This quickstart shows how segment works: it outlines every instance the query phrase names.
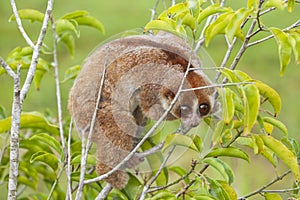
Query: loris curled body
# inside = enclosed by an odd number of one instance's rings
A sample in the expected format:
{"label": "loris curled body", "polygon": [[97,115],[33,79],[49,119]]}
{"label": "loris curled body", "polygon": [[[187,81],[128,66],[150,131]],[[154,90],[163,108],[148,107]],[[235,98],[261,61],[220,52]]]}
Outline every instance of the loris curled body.
{"label": "loris curled body", "polygon": [[[97,116],[93,131],[93,140],[97,146],[97,171],[99,175],[106,173],[123,160],[134,147],[137,135],[148,118],[156,120],[168,109],[177,92],[185,72],[190,64],[191,69],[188,73],[183,87],[184,89],[195,88],[211,85],[211,81],[199,70],[200,61],[196,54],[191,53],[191,49],[187,42],[169,33],[160,32],[156,35],[142,35],[130,36],[112,41],[101,46],[88,57],[70,92],[69,109],[78,132],[88,132],[94,110],[97,109]],[[165,120],[181,119],[181,130],[184,134],[191,128],[197,126],[203,117],[213,112],[215,104],[214,99],[215,88],[205,88],[204,89],[192,90],[181,93],[178,99]],[[105,180],[118,189],[123,188],[129,179],[125,171],[119,170]],[[102,73],[105,73],[100,103],[96,109],[96,104]]]}

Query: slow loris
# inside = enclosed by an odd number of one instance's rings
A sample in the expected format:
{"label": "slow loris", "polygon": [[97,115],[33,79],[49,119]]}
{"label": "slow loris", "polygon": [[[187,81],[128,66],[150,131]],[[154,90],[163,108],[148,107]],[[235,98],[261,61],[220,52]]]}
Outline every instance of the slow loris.
{"label": "slow loris", "polygon": [[[211,85],[210,81],[200,69],[200,61],[187,42],[172,34],[160,31],[157,35],[136,35],[114,40],[99,47],[87,58],[70,92],[69,109],[78,131],[88,132],[94,110],[97,109],[97,118],[93,131],[93,140],[97,146],[97,173],[101,175],[109,171],[126,157],[133,148],[135,143],[137,134],[143,126],[146,119],[157,120],[169,107],[177,92],[185,72],[191,66],[182,89],[196,88]],[[169,113],[166,120],[181,119],[181,130],[184,134],[191,128],[197,126],[203,117],[212,113],[215,109],[214,93],[215,89],[211,87],[202,89],[185,91],[181,93],[178,100]],[[108,177],[106,181],[119,190],[124,187],[128,180],[128,175],[121,169]],[[96,102],[101,81],[102,73],[105,73],[100,103],[96,109]],[[127,165],[122,168],[130,167]]]}

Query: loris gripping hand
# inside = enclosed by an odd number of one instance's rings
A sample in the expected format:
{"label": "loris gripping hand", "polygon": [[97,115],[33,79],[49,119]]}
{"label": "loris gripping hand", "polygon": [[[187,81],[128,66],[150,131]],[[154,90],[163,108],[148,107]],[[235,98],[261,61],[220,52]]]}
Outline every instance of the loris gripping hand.
{"label": "loris gripping hand", "polygon": [[[198,88],[212,84],[200,69],[200,59],[192,51],[187,42],[169,33],[161,32],[156,35],[136,35],[114,40],[99,47],[87,58],[70,92],[69,108],[77,129],[81,133],[88,133],[93,113],[97,108],[97,117],[93,131],[93,140],[97,145],[97,171],[99,175],[106,173],[123,160],[133,148],[146,119],[157,120],[169,107],[177,92],[185,72],[190,64],[190,70],[183,85],[183,89]],[[203,117],[213,112],[215,104],[214,99],[215,90],[211,88],[204,88],[181,93],[178,100],[165,120],[181,119],[181,130],[184,134],[191,128],[197,126]],[[118,189],[123,188],[128,180],[128,176],[124,170],[127,167],[132,167],[139,162],[135,157],[118,171],[105,180]],[[95,108],[102,75],[105,72],[100,104]]]}

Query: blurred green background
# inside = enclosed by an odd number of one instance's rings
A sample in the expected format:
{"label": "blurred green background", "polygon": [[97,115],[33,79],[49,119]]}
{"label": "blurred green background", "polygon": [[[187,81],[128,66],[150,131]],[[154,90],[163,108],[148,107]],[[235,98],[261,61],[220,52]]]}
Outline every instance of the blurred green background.
{"label": "blurred green background", "polygon": [[[91,51],[100,43],[104,40],[122,31],[138,28],[141,28],[150,20],[151,10],[157,0],[113,0],[109,1],[99,0],[60,0],[55,2],[54,9],[54,17],[57,18],[68,12],[76,10],[87,10],[93,16],[102,22],[106,31],[105,36],[93,28],[80,27],[80,37],[76,42],[76,49],[74,58],[72,59],[63,45],[59,45],[59,64],[61,80],[66,69],[74,65],[81,64]],[[282,110],[278,117],[288,126],[290,135],[300,141],[300,67],[296,65],[294,59],[288,67],[284,76],[279,77],[279,65],[277,48],[275,40],[272,39],[257,46],[249,48],[237,67],[243,70],[253,77],[267,83],[278,91],[282,98]],[[9,22],[8,19],[13,14],[8,0],[2,0],[0,3],[0,55],[5,59],[9,52],[16,47],[27,45],[18,30],[15,22]],[[24,111],[38,111],[43,112],[48,109],[55,112],[56,108],[56,103],[54,75],[53,70],[46,74],[42,82],[40,91],[36,91],[33,86],[24,103]],[[249,170],[249,165],[245,163],[239,163],[237,183],[242,183],[243,178],[247,177],[252,185],[238,185],[240,191],[249,191],[259,185],[260,181],[263,185],[268,180],[256,180],[254,174],[266,173],[265,162],[260,159],[252,162],[252,166],[255,166],[256,171]],[[300,14],[299,4],[294,13],[289,13],[285,10],[270,13],[263,17],[263,23],[268,27],[273,26],[281,28],[287,27],[300,18]],[[12,79],[5,74],[0,77],[0,104],[6,108],[6,114],[10,115],[12,98],[13,84]],[[209,47],[205,49],[212,58],[216,65],[220,64],[226,50],[226,44],[221,36],[211,43]],[[37,9],[43,12],[46,6],[46,1],[36,0],[18,0],[17,5],[19,9],[26,8],[32,8]],[[32,23],[28,21],[24,21],[24,26],[33,41],[37,39],[37,35],[40,27],[40,23]],[[67,106],[68,92],[72,84],[70,81],[62,84],[62,93],[64,116],[67,116]],[[236,7],[246,3],[246,1],[228,0],[227,4]],[[48,33],[46,40],[50,44],[51,38]],[[274,172],[270,172],[270,177],[274,177]],[[160,11],[164,6],[160,3]],[[255,164],[256,161],[260,162],[262,165]],[[166,5],[169,6],[169,1],[166,1]]]}

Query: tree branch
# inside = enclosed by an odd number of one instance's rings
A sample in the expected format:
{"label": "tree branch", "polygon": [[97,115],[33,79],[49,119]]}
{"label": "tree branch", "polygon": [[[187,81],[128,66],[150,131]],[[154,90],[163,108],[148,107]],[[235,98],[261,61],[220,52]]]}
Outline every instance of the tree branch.
{"label": "tree branch", "polygon": [[243,200],[247,199],[247,198],[263,192],[265,188],[266,189],[268,187],[281,180],[286,176],[291,173],[291,170],[286,171],[283,175],[279,176],[265,185],[254,191],[242,197],[238,198],[238,200]]}
{"label": "tree branch", "polygon": [[16,74],[5,61],[0,55],[0,64],[6,71],[9,75],[10,76],[14,79],[16,76]]}

